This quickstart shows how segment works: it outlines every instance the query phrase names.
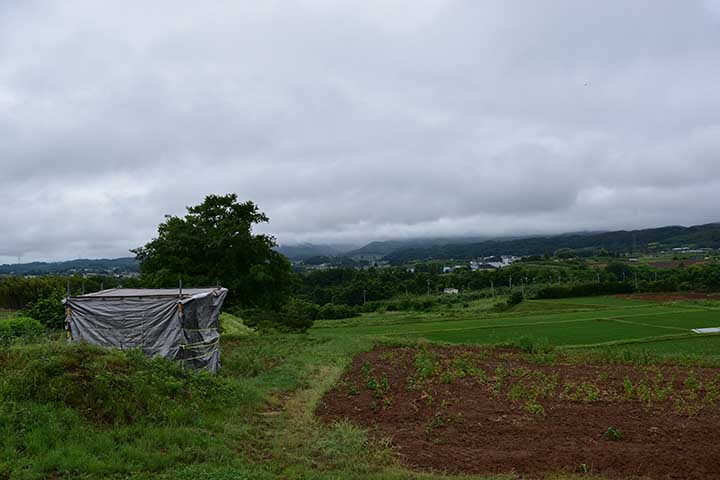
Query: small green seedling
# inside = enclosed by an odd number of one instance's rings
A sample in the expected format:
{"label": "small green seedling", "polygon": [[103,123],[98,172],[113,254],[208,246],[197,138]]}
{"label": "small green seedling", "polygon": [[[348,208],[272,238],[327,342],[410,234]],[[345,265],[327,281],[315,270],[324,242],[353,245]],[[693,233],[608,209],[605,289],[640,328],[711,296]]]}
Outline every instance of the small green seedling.
{"label": "small green seedling", "polygon": [[604,434],[605,438],[611,441],[617,441],[621,440],[623,436],[621,431],[612,426],[608,428]]}

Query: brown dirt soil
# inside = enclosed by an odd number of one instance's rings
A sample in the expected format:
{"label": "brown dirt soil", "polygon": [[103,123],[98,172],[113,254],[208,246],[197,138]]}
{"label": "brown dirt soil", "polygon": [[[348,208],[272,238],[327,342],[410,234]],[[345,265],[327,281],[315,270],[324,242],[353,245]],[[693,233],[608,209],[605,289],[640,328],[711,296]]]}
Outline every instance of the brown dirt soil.
{"label": "brown dirt soil", "polygon": [[675,293],[644,293],[640,294],[618,295],[617,297],[633,300],[637,300],[663,302],[668,302],[690,300],[720,300],[720,293],[708,293],[686,292],[679,292]]}
{"label": "brown dirt soil", "polygon": [[686,259],[684,260],[674,260],[664,261],[650,262],[649,266],[660,269],[673,269],[677,268],[681,265],[687,266],[696,265],[704,265],[710,262],[706,260],[694,259]]}
{"label": "brown dirt soil", "polygon": [[[315,414],[328,423],[345,419],[369,429],[375,438],[390,438],[405,466],[424,471],[475,474],[515,473],[521,478],[539,478],[552,473],[593,473],[611,478],[694,479],[720,478],[720,369],[666,365],[640,366],[582,362],[576,357],[533,356],[510,350],[457,347],[379,347],[355,358],[350,369],[320,403]],[[613,437],[610,427],[620,432],[621,438]]]}

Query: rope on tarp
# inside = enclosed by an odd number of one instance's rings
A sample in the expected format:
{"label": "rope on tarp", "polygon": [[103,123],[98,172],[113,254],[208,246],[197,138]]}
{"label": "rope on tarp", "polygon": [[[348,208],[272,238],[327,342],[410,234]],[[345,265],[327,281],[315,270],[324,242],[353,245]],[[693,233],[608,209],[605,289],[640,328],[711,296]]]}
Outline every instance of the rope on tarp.
{"label": "rope on tarp", "polygon": [[215,346],[219,344],[219,339],[216,339],[216,340],[210,343],[200,342],[188,344],[181,344],[180,347],[182,349],[189,349],[205,347],[210,347]]}
{"label": "rope on tarp", "polygon": [[180,360],[184,361],[188,361],[192,360],[203,359],[208,357],[214,354],[218,350],[213,350],[207,353],[203,354],[202,354],[198,356],[189,358],[184,358]]}

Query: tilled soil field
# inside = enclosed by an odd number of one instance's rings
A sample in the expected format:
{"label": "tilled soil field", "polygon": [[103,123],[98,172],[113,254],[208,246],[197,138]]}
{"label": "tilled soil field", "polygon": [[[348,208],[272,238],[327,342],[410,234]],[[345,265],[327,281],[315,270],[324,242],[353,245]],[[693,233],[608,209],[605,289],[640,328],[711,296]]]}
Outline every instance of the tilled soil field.
{"label": "tilled soil field", "polygon": [[543,354],[526,354],[511,349],[428,347],[381,347],[356,357],[341,381],[322,400],[315,413],[327,422],[345,419],[370,429],[372,436],[390,439],[405,466],[423,471],[482,474],[514,473],[521,478],[539,478],[556,473],[598,474],[610,478],[697,479],[720,479],[720,369],[666,365],[625,365],[584,362],[578,357]]}
{"label": "tilled soil field", "polygon": [[681,292],[674,293],[645,293],[625,295],[618,295],[618,297],[633,300],[637,300],[661,302],[670,302],[690,300],[720,300],[720,294],[716,293]]}

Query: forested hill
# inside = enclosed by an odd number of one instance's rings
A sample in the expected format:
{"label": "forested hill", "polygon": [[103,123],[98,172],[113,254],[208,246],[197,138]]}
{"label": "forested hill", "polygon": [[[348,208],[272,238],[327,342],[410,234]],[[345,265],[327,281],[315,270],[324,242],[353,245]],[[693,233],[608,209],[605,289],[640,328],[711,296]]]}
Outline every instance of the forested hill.
{"label": "forested hill", "polygon": [[447,259],[470,259],[487,256],[500,255],[541,255],[561,249],[605,249],[610,252],[619,251],[624,252],[636,250],[663,249],[687,246],[693,248],[720,248],[720,223],[715,223],[690,227],[673,226],[640,230],[582,234],[573,234],[505,240],[492,240],[467,244],[448,244],[423,247],[405,248],[390,253],[384,258],[392,263],[398,264],[416,260]]}
{"label": "forested hill", "polygon": [[140,269],[138,263],[134,257],[124,257],[113,259],[80,259],[58,262],[36,262],[16,264],[10,264],[0,265],[0,275],[46,275],[84,273],[111,274],[115,273],[119,274],[136,272]]}

